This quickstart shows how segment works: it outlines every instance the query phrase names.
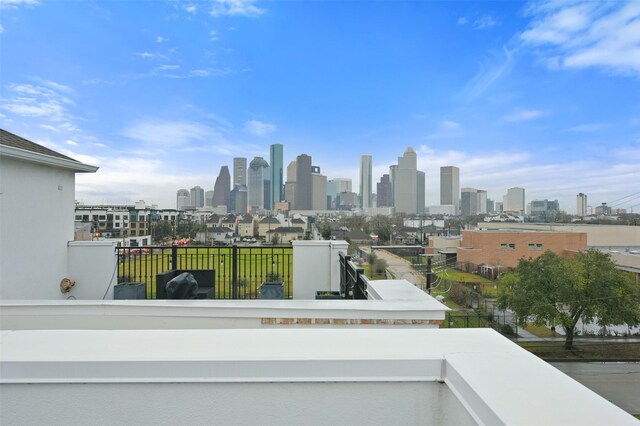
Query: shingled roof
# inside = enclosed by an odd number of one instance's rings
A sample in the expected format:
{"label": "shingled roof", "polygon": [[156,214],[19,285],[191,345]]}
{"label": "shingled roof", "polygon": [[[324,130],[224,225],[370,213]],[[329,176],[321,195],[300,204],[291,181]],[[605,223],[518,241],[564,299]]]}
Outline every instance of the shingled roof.
{"label": "shingled roof", "polygon": [[36,143],[30,141],[7,131],[3,129],[0,129],[0,145],[3,145],[28,151],[41,154],[76,162],[79,161],[59,153]]}

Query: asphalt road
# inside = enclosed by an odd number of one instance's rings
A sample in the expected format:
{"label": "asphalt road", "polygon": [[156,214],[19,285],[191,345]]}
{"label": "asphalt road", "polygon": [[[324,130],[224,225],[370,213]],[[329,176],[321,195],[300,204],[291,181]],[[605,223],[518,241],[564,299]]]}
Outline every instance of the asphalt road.
{"label": "asphalt road", "polygon": [[626,411],[631,414],[640,414],[640,363],[591,363],[569,362],[559,363],[555,362],[550,364]]}

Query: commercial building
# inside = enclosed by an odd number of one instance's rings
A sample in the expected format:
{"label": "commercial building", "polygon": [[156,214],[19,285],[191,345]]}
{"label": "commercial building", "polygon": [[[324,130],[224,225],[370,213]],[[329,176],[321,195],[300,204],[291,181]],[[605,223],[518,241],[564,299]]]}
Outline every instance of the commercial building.
{"label": "commercial building", "polygon": [[533,217],[545,220],[551,220],[558,214],[560,210],[559,203],[557,200],[535,200],[531,201],[530,206],[530,210],[529,214]]}
{"label": "commercial building", "polygon": [[396,213],[404,213],[411,214],[422,213],[425,207],[424,202],[424,172],[419,176],[417,168],[417,153],[409,146],[402,157],[398,157],[398,163],[396,167],[389,168],[393,183],[393,190],[394,204]]}
{"label": "commercial building", "polygon": [[233,182],[234,186],[237,185],[247,185],[247,159],[243,157],[237,157],[233,159]]}
{"label": "commercial building", "polygon": [[188,190],[186,189],[179,189],[177,192],[176,209],[179,210],[184,210],[189,207],[191,206],[190,194]]}
{"label": "commercial building", "polygon": [[313,197],[312,192],[313,188],[312,179],[312,159],[310,155],[302,154],[296,157],[296,172],[295,206],[295,210],[313,210]]}
{"label": "commercial building", "polygon": [[249,209],[253,209],[255,208],[260,209],[265,207],[265,183],[268,179],[269,171],[269,164],[261,157],[254,157],[249,166],[247,174],[248,184],[247,196],[248,196],[247,204]]}
{"label": "commercial building", "polygon": [[457,264],[462,268],[468,269],[467,264],[476,267],[480,265],[488,265],[492,267],[509,268],[515,268],[520,258],[537,258],[546,251],[551,251],[560,255],[587,249],[587,233],[548,231],[533,231],[499,230],[473,230],[463,231],[461,243],[457,250]]}
{"label": "commercial building", "polygon": [[196,186],[190,189],[190,199],[191,203],[190,207],[197,208],[204,207],[205,198],[205,194],[204,189],[199,186]]}
{"label": "commercial building", "polygon": [[512,212],[525,213],[525,188],[515,187],[513,188],[509,188],[506,195],[503,198],[503,211],[508,212]]}
{"label": "commercial building", "polygon": [[229,171],[228,166],[222,166],[220,170],[219,174],[216,180],[214,188],[214,192],[211,207],[222,206],[230,207],[230,175]]}
{"label": "commercial building", "polygon": [[392,186],[389,174],[384,174],[381,178],[379,183],[377,183],[377,200],[376,207],[393,207],[392,192]]}
{"label": "commercial building", "polygon": [[360,208],[368,208],[372,207],[372,155],[362,155],[360,161],[360,189],[359,193],[360,197]]}
{"label": "commercial building", "polygon": [[460,195],[459,172],[459,168],[454,166],[446,166],[440,168],[440,205],[455,205],[455,214],[459,214],[460,210]]}
{"label": "commercial building", "polygon": [[320,211],[328,209],[327,202],[327,177],[321,174],[320,168],[316,166],[312,166],[312,210]]}
{"label": "commercial building", "polygon": [[271,201],[270,205],[272,209],[278,203],[284,200],[284,185],[283,146],[282,144],[272,144],[270,147],[270,187]]}

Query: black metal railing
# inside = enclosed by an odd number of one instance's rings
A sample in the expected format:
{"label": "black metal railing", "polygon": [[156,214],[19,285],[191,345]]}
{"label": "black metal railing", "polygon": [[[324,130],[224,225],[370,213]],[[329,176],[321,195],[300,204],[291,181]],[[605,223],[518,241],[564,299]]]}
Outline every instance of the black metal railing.
{"label": "black metal railing", "polygon": [[119,260],[118,273],[118,282],[145,282],[147,299],[156,299],[156,274],[171,270],[215,270],[215,299],[255,299],[260,297],[259,292],[260,285],[265,282],[284,282],[284,298],[292,297],[293,263],[293,252],[291,246],[247,246],[234,246],[228,247],[173,246],[169,247],[152,246],[136,247],[117,247],[116,251]]}
{"label": "black metal railing", "polygon": [[368,279],[364,273],[364,269],[358,267],[351,261],[351,257],[343,253],[339,253],[340,269],[340,292],[344,299],[358,299],[360,300],[368,298],[367,287]]}

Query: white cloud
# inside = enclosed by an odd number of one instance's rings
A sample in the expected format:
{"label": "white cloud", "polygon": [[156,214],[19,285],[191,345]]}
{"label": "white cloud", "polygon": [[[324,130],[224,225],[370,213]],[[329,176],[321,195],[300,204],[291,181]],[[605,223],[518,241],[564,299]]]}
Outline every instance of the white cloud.
{"label": "white cloud", "polygon": [[595,67],[618,73],[629,74],[640,74],[640,2],[586,2],[582,3],[562,2],[548,2],[528,7],[527,14],[533,18],[527,29],[519,35],[524,46],[533,46],[552,69]]}
{"label": "white cloud", "polygon": [[445,119],[442,123],[442,127],[446,129],[452,130],[460,128],[461,124],[452,120]]}
{"label": "white cloud", "polygon": [[79,146],[79,144],[75,141],[70,139],[69,138],[66,142],[67,145],[74,146]]}
{"label": "white cloud", "polygon": [[278,130],[276,125],[256,120],[251,120],[246,122],[245,121],[244,130],[246,132],[258,136],[265,136],[270,134]]}
{"label": "white cloud", "polygon": [[157,36],[155,40],[156,43],[162,43],[168,41],[168,39],[161,36]]}
{"label": "white cloud", "polygon": [[209,13],[213,16],[237,16],[256,17],[265,13],[265,10],[255,6],[256,0],[213,0],[211,9]]}
{"label": "white cloud", "polygon": [[505,117],[506,120],[510,122],[520,122],[527,121],[539,118],[547,114],[545,111],[539,110],[524,110],[520,109],[513,112]]}
{"label": "white cloud", "polygon": [[460,17],[457,21],[457,24],[460,25],[464,25],[468,23],[468,18],[464,17]]}
{"label": "white cloud", "polygon": [[180,68],[180,65],[162,65],[157,68],[158,71],[160,71],[175,70]]}
{"label": "white cloud", "polygon": [[200,144],[205,143],[212,144],[223,139],[221,134],[214,128],[199,123],[186,121],[171,121],[147,120],[135,124],[123,130],[121,134],[127,137],[138,141],[148,145],[163,148],[169,148],[184,147],[193,144]]}
{"label": "white cloud", "polygon": [[0,9],[14,9],[18,7],[19,6],[34,6],[39,4],[40,2],[37,0],[0,0]]}
{"label": "white cloud", "polygon": [[571,132],[590,133],[598,131],[606,128],[610,126],[605,123],[589,123],[585,124],[582,124],[574,126],[566,130]]}
{"label": "white cloud", "polygon": [[477,29],[485,29],[490,28],[498,24],[497,20],[490,15],[483,15],[483,16],[475,20],[473,25]]}
{"label": "white cloud", "polygon": [[4,28],[0,23],[0,34],[3,34],[4,32]]}
{"label": "white cloud", "polygon": [[183,7],[185,11],[189,13],[194,14],[197,12],[197,5],[192,3],[188,4],[187,4]]}
{"label": "white cloud", "polygon": [[504,75],[510,71],[513,65],[513,52],[503,47],[501,54],[494,54],[492,59],[486,63],[480,64],[480,70],[467,84],[460,94],[461,97],[469,99],[476,99],[480,97]]}
{"label": "white cloud", "polygon": [[211,30],[209,36],[209,40],[212,41],[218,41],[219,39],[217,31],[213,30]]}

